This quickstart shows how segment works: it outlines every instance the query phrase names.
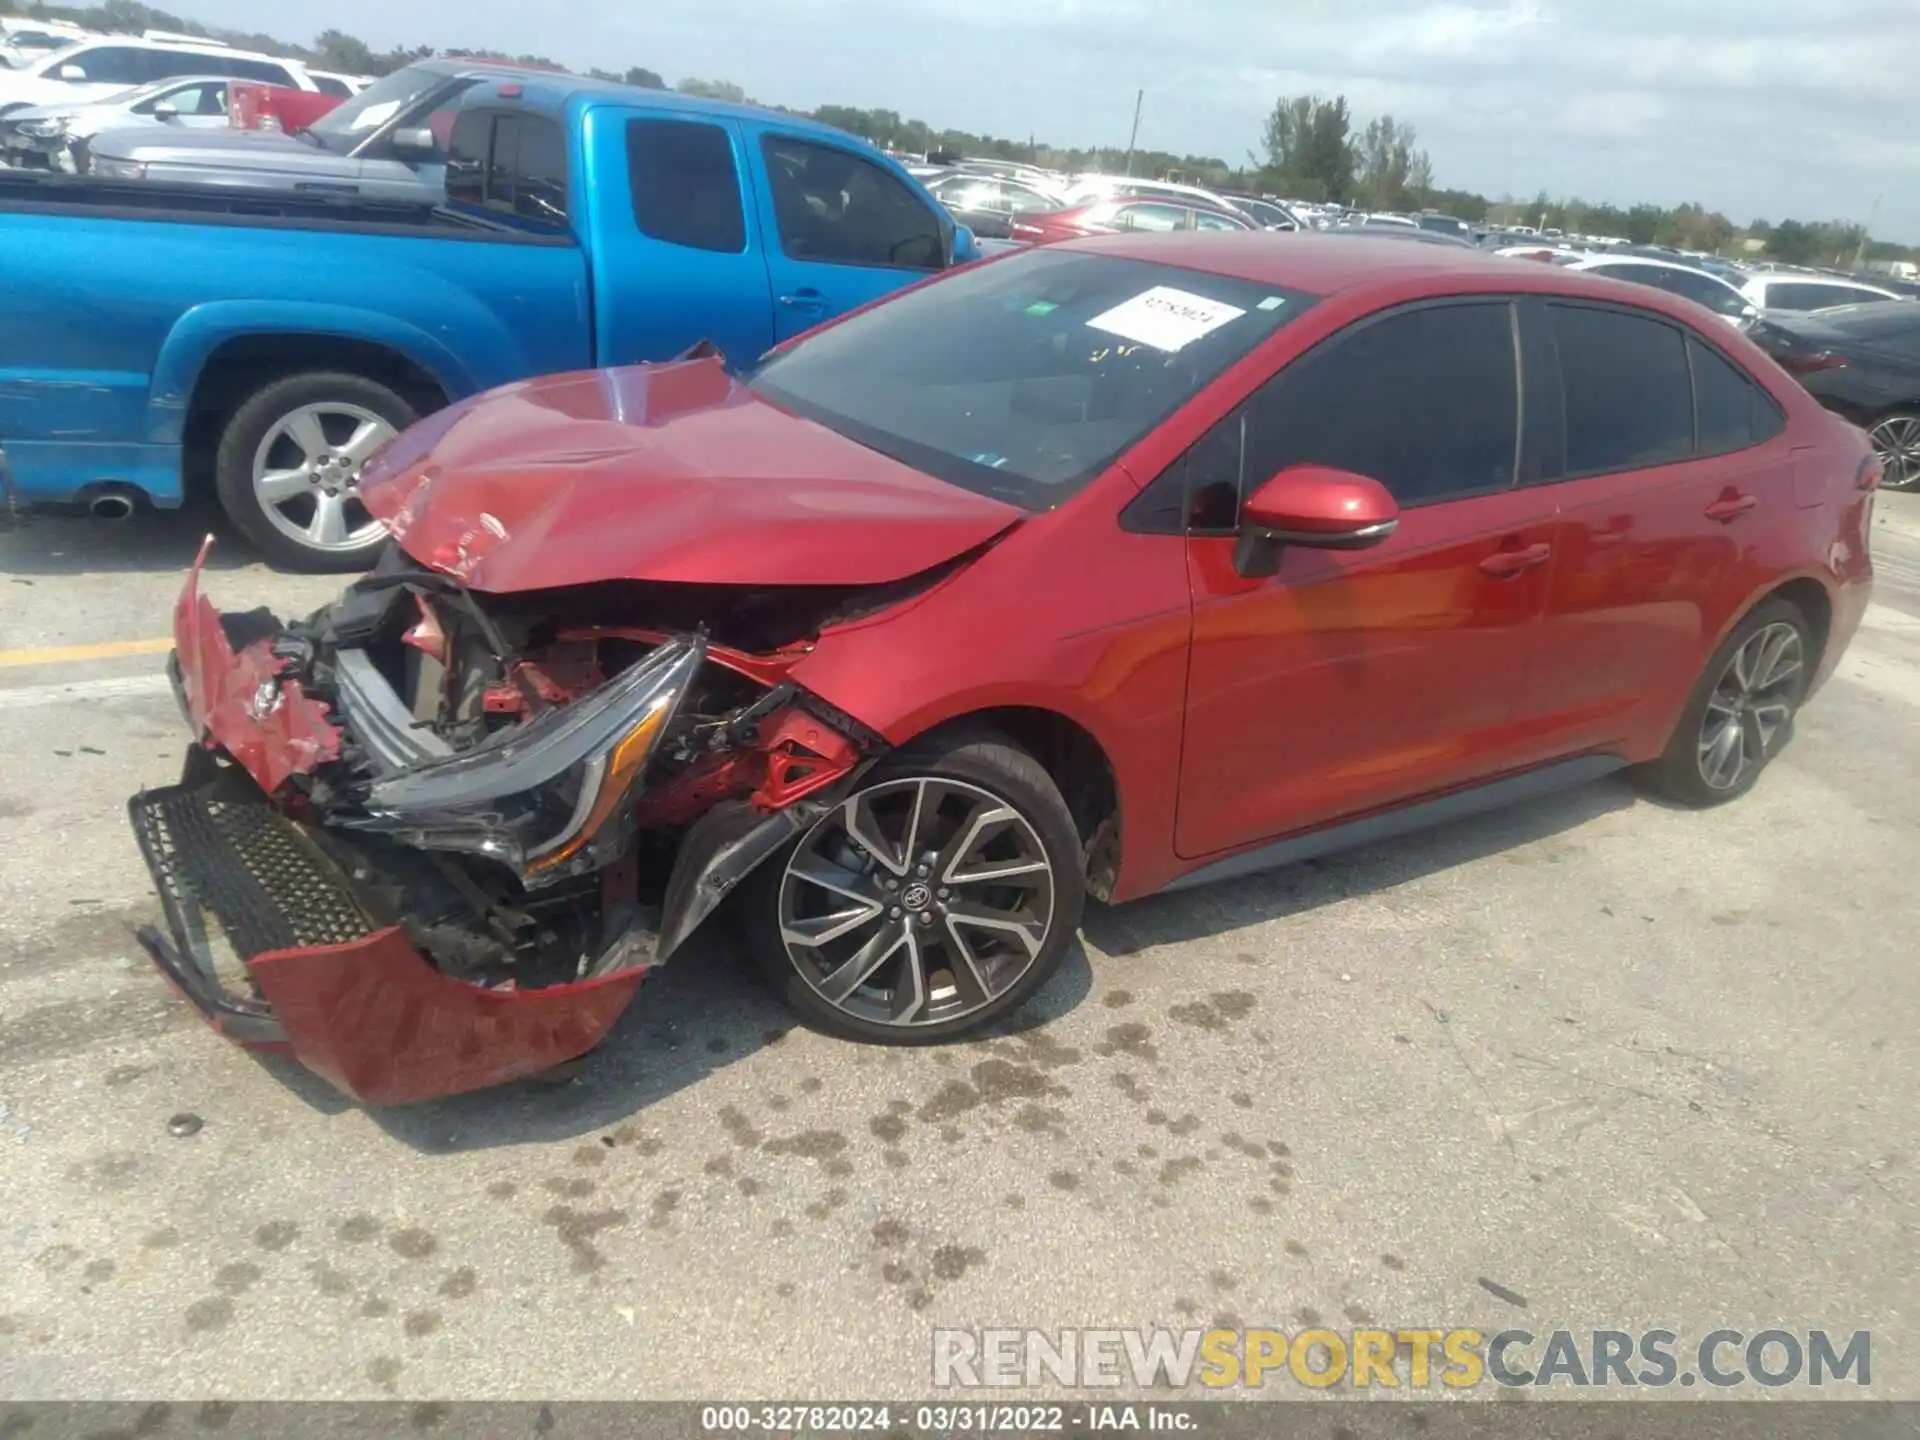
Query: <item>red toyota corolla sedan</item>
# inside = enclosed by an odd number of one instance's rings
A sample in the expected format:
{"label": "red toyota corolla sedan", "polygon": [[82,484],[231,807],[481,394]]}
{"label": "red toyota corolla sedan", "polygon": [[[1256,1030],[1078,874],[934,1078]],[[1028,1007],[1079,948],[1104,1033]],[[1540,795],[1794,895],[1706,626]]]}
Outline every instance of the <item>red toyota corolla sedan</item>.
{"label": "red toyota corolla sedan", "polygon": [[141,939],[158,966],[231,1039],[291,1052],[348,1093],[380,1105],[479,1087],[546,1069],[596,1045],[649,969],[725,920],[807,1021],[857,1040],[914,1044],[968,1033],[1022,1006],[1055,967],[1090,895],[1109,902],[1250,872],[1636,766],[1670,797],[1710,805],[1751,788],[1855,630],[1869,591],[1868,520],[1878,471],[1865,442],[1716,317],[1662,292],[1439,247],[1259,233],[1086,239],[1010,255],[916,288],[786,345],[742,379],[713,358],[524,382],[440,412],[391,444],[362,483],[398,543],[381,566],[307,620],[218,613],[190,578],[176,615],[178,690],[195,736],[182,782],[130,804],[168,919]]}

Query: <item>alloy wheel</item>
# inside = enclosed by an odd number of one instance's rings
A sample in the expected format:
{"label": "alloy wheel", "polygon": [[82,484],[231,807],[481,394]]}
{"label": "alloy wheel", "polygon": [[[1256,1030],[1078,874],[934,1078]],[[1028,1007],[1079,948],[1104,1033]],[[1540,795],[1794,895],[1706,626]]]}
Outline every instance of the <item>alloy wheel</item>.
{"label": "alloy wheel", "polygon": [[340,400],[307,404],[286,414],[268,430],[255,453],[252,482],[263,513],[274,527],[307,549],[334,552],[360,549],[378,538],[384,530],[359,501],[358,480],[366,460],[397,433],[393,425],[372,410]]}
{"label": "alloy wheel", "polygon": [[1883,488],[1904,490],[1920,484],[1920,416],[1894,415],[1883,420],[1869,430],[1869,440],[1882,465],[1882,483]]}
{"label": "alloy wheel", "polygon": [[1055,906],[1054,868],[1035,826],[1010,803],[982,787],[947,777],[927,776],[884,782],[858,792],[819,820],[798,844],[786,863],[778,895],[780,937],[793,967],[814,991],[845,1014],[870,1023],[911,1028],[952,1021],[978,1011],[1005,993],[1038,961],[1051,931]]}
{"label": "alloy wheel", "polygon": [[1734,651],[1709,697],[1698,741],[1698,761],[1701,777],[1711,789],[1724,791],[1736,789],[1766,761],[1774,742],[1791,717],[1801,686],[1805,659],[1800,631],[1789,623],[1777,622],[1761,627]]}

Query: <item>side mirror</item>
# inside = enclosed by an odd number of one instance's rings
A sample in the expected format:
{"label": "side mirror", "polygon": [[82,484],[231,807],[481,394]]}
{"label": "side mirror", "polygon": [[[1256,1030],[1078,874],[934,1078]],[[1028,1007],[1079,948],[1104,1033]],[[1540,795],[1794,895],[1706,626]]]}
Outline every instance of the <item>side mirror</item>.
{"label": "side mirror", "polygon": [[87,73],[84,67],[76,63],[68,62],[57,68],[56,76],[59,80],[69,82],[83,82],[87,80]]}
{"label": "side mirror", "polygon": [[175,118],[179,113],[177,107],[171,101],[163,101],[154,105],[151,112],[155,117],[163,120]]}
{"label": "side mirror", "polygon": [[427,127],[409,127],[396,130],[391,137],[391,145],[394,155],[403,160],[429,160],[438,156],[438,146],[432,130]]}
{"label": "side mirror", "polygon": [[1235,554],[1235,571],[1249,579],[1276,573],[1281,553],[1286,545],[1342,550],[1366,549],[1387,539],[1398,526],[1399,506],[1384,486],[1368,477],[1323,466],[1304,465],[1285,468],[1260,486],[1243,505],[1240,532]]}
{"label": "side mirror", "polygon": [[980,253],[975,232],[968,226],[954,221],[946,261],[947,268],[967,263],[980,257]]}

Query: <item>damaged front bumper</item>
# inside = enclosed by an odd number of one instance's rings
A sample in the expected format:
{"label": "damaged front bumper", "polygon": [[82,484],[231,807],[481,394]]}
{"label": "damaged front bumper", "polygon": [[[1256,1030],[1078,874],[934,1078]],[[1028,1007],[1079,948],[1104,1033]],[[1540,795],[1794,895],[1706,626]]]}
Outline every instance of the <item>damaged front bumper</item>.
{"label": "damaged front bumper", "polygon": [[379,924],[358,897],[354,881],[299,825],[278,811],[245,771],[194,749],[180,784],[134,796],[129,816],[165,912],[168,935],[149,925],[138,932],[139,942],[158,968],[221,1034],[248,1049],[289,1053],[349,1096],[375,1106],[396,1105],[485,1087],[539,1073],[585,1053],[598,1044],[627,1005],[652,964],[652,945],[643,935],[611,973],[536,990],[485,988],[440,974],[398,924]]}
{"label": "damaged front bumper", "polygon": [[[690,679],[706,657],[700,636],[668,636],[612,678],[598,676],[578,696],[456,749],[414,719],[357,649],[330,650],[314,689],[310,637],[261,613],[222,616],[198,591],[204,548],[176,606],[173,682],[194,737],[179,784],[133,796],[129,816],[167,922],[138,932],[154,964],[221,1034],[249,1049],[289,1053],[349,1096],[380,1107],[473,1090],[536,1074],[584,1054],[603,1039],[652,967],[671,955],[751,870],[825,810],[862,761],[858,746],[818,719],[778,708],[787,694],[777,685],[735,718],[688,732]],[[729,752],[718,737],[745,734],[755,743]],[[641,851],[662,882],[648,894]],[[663,826],[643,847],[641,822]],[[660,755],[670,729],[677,756]]]}

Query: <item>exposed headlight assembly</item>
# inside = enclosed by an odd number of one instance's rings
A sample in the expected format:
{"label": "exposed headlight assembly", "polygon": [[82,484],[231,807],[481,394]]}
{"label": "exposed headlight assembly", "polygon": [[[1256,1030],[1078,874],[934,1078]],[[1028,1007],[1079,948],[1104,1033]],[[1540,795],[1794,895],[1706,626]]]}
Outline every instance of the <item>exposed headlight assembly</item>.
{"label": "exposed headlight assembly", "polygon": [[598,835],[632,792],[706,654],[703,638],[671,640],[592,694],[499,734],[464,752],[379,779],[369,787],[360,816],[338,818],[342,825],[388,834],[421,848],[476,853],[512,866],[531,889],[599,866],[612,856],[598,844]]}
{"label": "exposed headlight assembly", "polygon": [[51,139],[61,136],[66,132],[69,122],[65,117],[48,119],[24,121],[18,127],[19,134],[38,139]]}

